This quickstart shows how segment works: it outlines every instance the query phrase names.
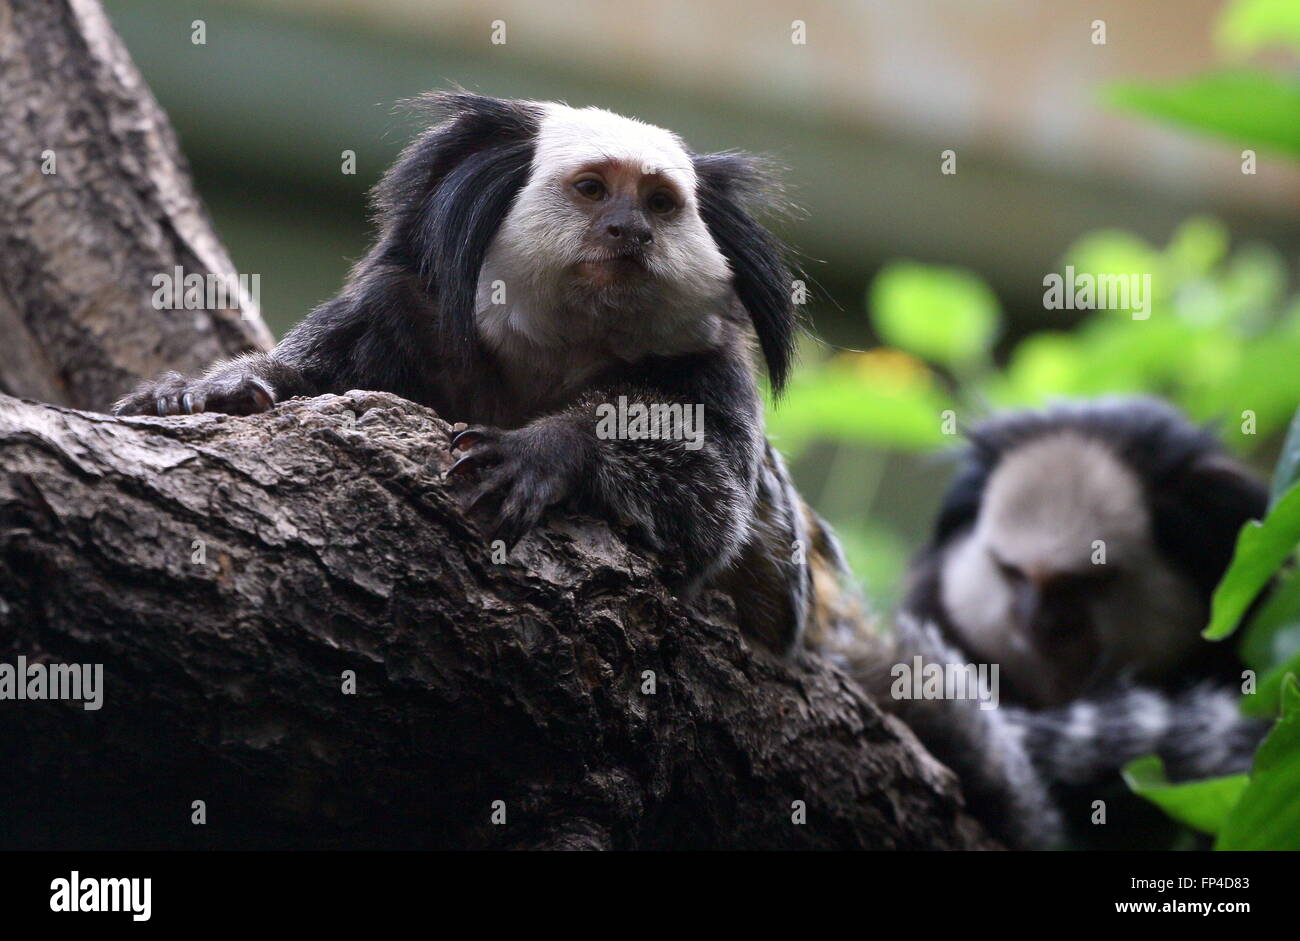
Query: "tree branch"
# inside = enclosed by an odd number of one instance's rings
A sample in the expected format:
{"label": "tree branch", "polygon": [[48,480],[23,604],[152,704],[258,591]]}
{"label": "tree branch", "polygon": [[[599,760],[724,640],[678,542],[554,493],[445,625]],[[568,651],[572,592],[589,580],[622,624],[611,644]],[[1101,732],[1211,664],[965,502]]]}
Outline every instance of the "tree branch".
{"label": "tree branch", "polygon": [[[884,717],[841,672],[813,655],[786,662],[743,642],[723,601],[709,597],[694,613],[662,587],[654,562],[599,522],[557,514],[502,565],[443,485],[448,427],[430,411],[390,395],[357,392],[287,403],[261,416],[123,420],[4,398],[0,409],[0,660],[104,664],[104,708],[36,701],[0,703],[0,734],[14,758],[0,764],[0,844],[11,846],[798,848],[947,848],[991,845],[962,810],[954,781],[896,720]],[[195,800],[206,801],[207,824],[190,823]],[[355,695],[341,688],[348,670],[356,672]],[[801,800],[807,823],[792,822]]]}
{"label": "tree branch", "polygon": [[[0,847],[90,847],[943,848],[992,845],[961,809],[954,780],[897,721],[883,716],[841,672],[811,655],[785,662],[744,643],[723,600],[708,597],[692,612],[665,589],[656,564],[601,523],[559,515],[501,564],[443,487],[447,426],[428,410],[386,394],[357,393],[290,402],[254,418],[120,419],[0,396],[0,665],[102,664],[102,709],[67,701],[0,699]],[[153,307],[154,275],[233,272],[193,190],[169,125],[94,0],[0,0],[0,388],[62,405],[103,408],[139,378],[167,369],[190,371],[247,348],[269,349],[270,337],[253,308],[168,312]]]}
{"label": "tree branch", "polygon": [[188,372],[247,349],[269,349],[273,341],[254,304],[206,310],[157,310],[153,305],[155,275],[172,275],[178,266],[188,275],[229,274],[235,271],[192,187],[172,129],[95,0],[0,0],[0,201],[0,392],[86,408],[105,408],[138,379],[171,368]]}

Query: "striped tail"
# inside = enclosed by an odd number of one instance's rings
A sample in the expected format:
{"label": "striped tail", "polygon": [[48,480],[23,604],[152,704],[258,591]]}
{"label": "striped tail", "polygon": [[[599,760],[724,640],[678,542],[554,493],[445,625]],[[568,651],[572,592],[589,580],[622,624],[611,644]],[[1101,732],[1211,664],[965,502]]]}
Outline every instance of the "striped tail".
{"label": "striped tail", "polygon": [[1022,731],[1024,746],[1047,779],[1069,785],[1084,785],[1119,771],[1129,760],[1154,753],[1163,759],[1170,781],[1190,780],[1248,771],[1256,749],[1271,723],[1242,716],[1239,708],[1240,692],[1217,684],[1202,683],[1177,693],[1165,693],[1135,686],[1120,687],[1055,709],[1038,711],[1016,710],[1013,720]]}
{"label": "striped tail", "polygon": [[947,642],[935,625],[900,615],[892,643],[865,642],[845,651],[842,660],[882,708],[899,715],[933,754],[959,776],[971,812],[997,837],[1016,848],[1037,849],[1060,847],[1066,835],[1054,789],[1113,779],[1127,762],[1147,754],[1161,755],[1171,780],[1187,780],[1248,771],[1255,750],[1270,724],[1240,715],[1237,691],[1204,683],[1174,694],[1136,686],[1121,686],[1054,709],[1035,710],[1007,704],[990,709],[971,699],[896,700],[891,694],[890,668],[919,655],[926,663],[965,664],[968,659]]}

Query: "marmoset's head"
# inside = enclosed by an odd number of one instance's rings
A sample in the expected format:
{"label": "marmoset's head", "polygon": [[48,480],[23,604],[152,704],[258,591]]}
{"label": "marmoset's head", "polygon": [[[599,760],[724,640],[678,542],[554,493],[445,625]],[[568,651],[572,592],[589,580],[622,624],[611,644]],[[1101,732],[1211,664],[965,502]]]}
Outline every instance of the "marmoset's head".
{"label": "marmoset's head", "polygon": [[1119,399],[1006,415],[974,428],[967,463],[947,495],[931,551],[939,554],[935,602],[967,648],[1003,665],[1003,677],[1025,697],[1049,706],[1128,673],[1155,680],[1184,668],[1191,659],[1230,651],[1212,648],[1198,636],[1207,621],[1210,595],[1227,566],[1241,525],[1265,512],[1266,488],[1223,452],[1213,435],[1192,425],[1172,408],[1154,400]]}
{"label": "marmoset's head", "polygon": [[414,269],[436,301],[453,346],[527,344],[540,350],[581,342],[607,343],[647,353],[670,354],[706,346],[723,318],[747,314],[759,341],[773,386],[779,389],[788,371],[796,329],[791,278],[783,247],[748,211],[774,191],[758,160],[736,153],[693,155],[672,132],[596,108],[575,109],[563,104],[509,101],[456,93],[431,96],[430,102],[449,117],[410,145],[377,190],[386,257]]}
{"label": "marmoset's head", "polygon": [[644,290],[647,281],[687,281],[689,292],[714,301],[728,289],[731,275],[728,263],[699,213],[698,180],[692,159],[675,134],[595,108],[579,110],[560,105],[542,105],[532,170],[501,226],[493,248],[515,264],[572,285],[579,293],[599,296],[613,290],[615,297]]}

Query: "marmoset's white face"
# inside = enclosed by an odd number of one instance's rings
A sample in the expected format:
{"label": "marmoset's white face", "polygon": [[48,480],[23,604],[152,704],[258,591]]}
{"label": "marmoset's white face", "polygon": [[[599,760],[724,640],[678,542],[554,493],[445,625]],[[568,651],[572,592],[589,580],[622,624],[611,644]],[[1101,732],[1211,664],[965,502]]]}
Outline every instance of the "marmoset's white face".
{"label": "marmoset's white face", "polygon": [[949,549],[943,565],[942,598],[950,619],[972,648],[991,661],[1003,662],[1007,678],[1034,692],[1044,706],[1075,697],[1088,685],[1116,678],[1111,671],[1119,664],[1137,669],[1177,661],[1181,653],[1195,646],[1205,613],[1192,585],[1166,562],[1153,542],[1150,516],[1139,479],[1102,443],[1064,432],[1024,445],[1006,456],[990,476],[973,531]]}
{"label": "marmoset's white face", "polygon": [[732,295],[730,267],[699,214],[695,166],[680,140],[669,131],[598,109],[546,104],[530,174],[490,246],[479,281],[478,318],[483,337],[500,352],[597,345],[609,347],[628,359],[648,353],[668,355],[707,347],[717,337],[719,318]]}

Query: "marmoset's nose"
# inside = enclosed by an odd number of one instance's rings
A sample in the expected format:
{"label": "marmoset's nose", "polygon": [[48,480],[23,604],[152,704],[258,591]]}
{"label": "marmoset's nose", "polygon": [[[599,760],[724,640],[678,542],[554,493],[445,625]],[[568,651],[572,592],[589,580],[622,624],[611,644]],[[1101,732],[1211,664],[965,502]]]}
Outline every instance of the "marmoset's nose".
{"label": "marmoset's nose", "polygon": [[604,240],[611,249],[618,251],[637,251],[642,249],[653,241],[653,235],[648,225],[630,214],[610,221],[604,227]]}

